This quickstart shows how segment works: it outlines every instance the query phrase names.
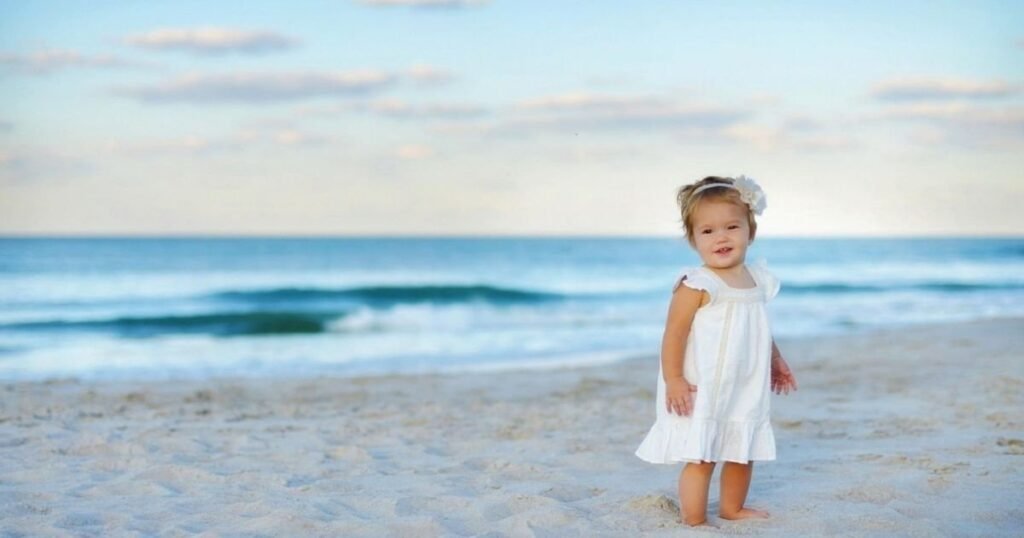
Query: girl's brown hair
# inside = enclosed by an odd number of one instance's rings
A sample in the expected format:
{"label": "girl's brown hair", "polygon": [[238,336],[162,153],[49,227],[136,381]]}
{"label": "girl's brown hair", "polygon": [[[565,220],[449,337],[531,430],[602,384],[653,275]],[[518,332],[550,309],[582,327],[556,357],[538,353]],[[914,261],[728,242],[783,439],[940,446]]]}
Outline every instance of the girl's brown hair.
{"label": "girl's brown hair", "polygon": [[709,176],[697,182],[679,188],[677,194],[677,201],[680,211],[682,224],[686,233],[686,237],[691,246],[694,245],[694,235],[692,219],[697,207],[701,201],[722,201],[736,204],[746,210],[750,233],[750,242],[754,240],[756,233],[757,225],[753,210],[741,199],[738,191],[733,188],[711,188],[703,190],[695,195],[690,195],[695,189],[710,184],[721,184],[732,185],[734,180],[727,177]]}

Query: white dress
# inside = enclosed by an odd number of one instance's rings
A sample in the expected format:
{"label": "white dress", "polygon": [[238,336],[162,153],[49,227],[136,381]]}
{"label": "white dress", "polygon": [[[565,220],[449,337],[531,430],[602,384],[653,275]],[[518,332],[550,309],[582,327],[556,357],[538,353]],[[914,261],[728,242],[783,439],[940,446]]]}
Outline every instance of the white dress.
{"label": "white dress", "polygon": [[752,460],[775,460],[775,440],[770,420],[770,364],[772,337],[766,306],[767,301],[776,296],[781,283],[767,268],[762,260],[746,266],[756,283],[755,287],[746,289],[730,287],[716,274],[704,266],[688,268],[678,278],[672,292],[682,284],[694,289],[706,290],[711,297],[710,302],[697,310],[685,345],[684,377],[697,388],[690,416],[681,416],[667,410],[663,373],[659,367],[655,405],[656,421],[635,453],[640,458],[651,463],[718,461],[748,462]]}

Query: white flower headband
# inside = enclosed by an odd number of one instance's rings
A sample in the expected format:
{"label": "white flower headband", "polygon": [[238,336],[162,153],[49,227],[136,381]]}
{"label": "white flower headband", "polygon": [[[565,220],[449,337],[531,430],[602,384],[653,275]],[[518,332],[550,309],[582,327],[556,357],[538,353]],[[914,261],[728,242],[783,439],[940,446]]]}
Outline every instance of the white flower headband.
{"label": "white flower headband", "polygon": [[761,215],[766,207],[766,197],[760,186],[751,178],[741,175],[733,180],[733,183],[713,183],[702,185],[689,194],[693,196],[702,191],[707,189],[720,187],[731,188],[739,191],[741,200],[747,204],[756,215]]}

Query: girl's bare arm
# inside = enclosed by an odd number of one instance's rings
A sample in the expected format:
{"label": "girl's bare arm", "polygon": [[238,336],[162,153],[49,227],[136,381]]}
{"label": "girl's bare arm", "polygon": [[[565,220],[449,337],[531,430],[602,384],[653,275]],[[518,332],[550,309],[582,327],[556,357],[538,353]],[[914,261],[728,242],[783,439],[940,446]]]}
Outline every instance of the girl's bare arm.
{"label": "girl's bare arm", "polygon": [[680,415],[688,415],[692,407],[692,397],[690,393],[694,389],[684,378],[683,365],[686,342],[696,311],[701,305],[706,292],[679,285],[674,292],[669,307],[661,348],[662,373],[666,384],[666,405],[670,413],[674,411]]}
{"label": "girl's bare arm", "polygon": [[662,368],[665,381],[683,376],[683,355],[688,335],[696,312],[701,304],[704,291],[690,288],[684,285],[679,285],[672,296],[667,316],[662,342],[661,352]]}

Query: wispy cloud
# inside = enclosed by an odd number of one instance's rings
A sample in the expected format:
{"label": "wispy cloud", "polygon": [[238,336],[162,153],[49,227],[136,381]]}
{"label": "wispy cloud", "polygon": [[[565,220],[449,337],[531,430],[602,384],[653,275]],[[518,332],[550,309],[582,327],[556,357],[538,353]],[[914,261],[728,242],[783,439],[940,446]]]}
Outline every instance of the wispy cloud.
{"label": "wispy cloud", "polygon": [[358,3],[368,6],[379,7],[394,7],[398,6],[407,7],[430,8],[458,8],[479,7],[487,4],[490,0],[358,0]]}
{"label": "wispy cloud", "polygon": [[915,140],[930,144],[951,143],[966,147],[1020,147],[1024,140],[1024,108],[1017,106],[994,107],[968,102],[950,102],[946,103],[912,103],[893,106],[873,115],[875,119],[910,123],[924,127],[915,135]]}
{"label": "wispy cloud", "polygon": [[507,123],[509,127],[520,129],[559,129],[564,130],[597,129],[603,130],[616,129],[676,129],[719,127],[729,124],[748,116],[748,112],[727,107],[695,105],[679,105],[670,107],[629,110],[596,110],[592,112],[560,115],[539,115],[516,118]]}
{"label": "wispy cloud", "polygon": [[664,108],[669,104],[665,99],[646,96],[618,96],[594,94],[585,92],[573,92],[563,94],[539,97],[522,101],[516,107],[525,110],[535,110],[559,112],[572,112],[593,110],[616,111],[621,112],[660,108]]}
{"label": "wispy cloud", "polygon": [[811,132],[820,130],[824,128],[823,122],[806,115],[789,116],[784,122],[784,128],[791,131],[800,132]]}
{"label": "wispy cloud", "polygon": [[261,54],[289,49],[298,45],[300,41],[275,32],[260,30],[245,30],[217,27],[205,27],[203,28],[163,28],[127,37],[123,40],[126,44],[149,50],[174,50],[205,55],[220,54],[234,52],[249,54]]}
{"label": "wispy cloud", "polygon": [[1009,96],[1021,93],[1022,87],[1002,81],[990,81],[944,78],[906,78],[884,81],[877,84],[869,91],[871,96],[879,100],[892,101],[934,100],[955,99],[989,99]]}
{"label": "wispy cloud", "polygon": [[965,148],[1002,148],[1019,147],[1024,140],[1024,108],[1014,104],[1006,105],[998,99],[1024,94],[1024,84],[995,80],[972,80],[948,78],[904,79],[885,81],[872,87],[868,93],[880,102],[882,108],[864,115],[867,120],[909,125],[915,128],[907,139],[926,146],[953,145]]}
{"label": "wispy cloud", "polygon": [[143,140],[113,141],[102,144],[102,150],[107,153],[128,157],[147,157],[165,155],[210,155],[256,148],[275,147],[298,147],[317,146],[330,142],[326,137],[291,127],[253,125],[231,134],[216,136],[190,135]]}
{"label": "wispy cloud", "polygon": [[761,150],[773,150],[777,149],[784,143],[785,139],[784,132],[778,129],[755,124],[738,124],[723,128],[721,133],[729,140],[746,144]]}
{"label": "wispy cloud", "polygon": [[154,85],[114,89],[115,93],[135,98],[145,102],[161,103],[184,102],[197,103],[290,101],[327,96],[350,96],[365,95],[382,90],[394,82],[397,77],[380,71],[355,71],[335,73],[301,72],[283,73],[246,73],[209,75],[203,74],[189,74]]}
{"label": "wispy cloud", "polygon": [[363,105],[364,110],[384,116],[402,119],[449,119],[476,118],[486,114],[487,110],[482,107],[464,104],[447,104],[443,103],[425,104],[412,104],[394,99],[372,101]]}
{"label": "wispy cloud", "polygon": [[297,108],[294,112],[295,118],[286,121],[291,121],[296,118],[309,119],[327,118],[347,114],[373,114],[397,120],[447,120],[456,121],[477,119],[491,114],[491,110],[481,106],[465,103],[412,103],[399,99],[381,99],[308,105]]}
{"label": "wispy cloud", "polygon": [[194,135],[153,139],[134,139],[127,141],[113,141],[103,144],[102,148],[106,153],[124,156],[149,156],[165,154],[202,154],[243,149],[242,139],[236,138],[216,138]]}
{"label": "wispy cloud", "polygon": [[327,138],[322,136],[309,133],[294,129],[285,129],[273,133],[273,139],[277,144],[285,146],[307,146],[320,145],[327,142]]}
{"label": "wispy cloud", "polygon": [[558,146],[547,146],[533,154],[554,162],[581,164],[626,162],[635,161],[639,158],[646,158],[652,151],[648,146],[614,143],[612,144],[573,144]]}
{"label": "wispy cloud", "polygon": [[46,149],[30,148],[6,149],[0,148],[0,181],[13,181],[60,180],[90,174],[96,169],[93,163],[81,157],[62,151]]}
{"label": "wispy cloud", "polygon": [[408,144],[398,147],[395,151],[395,156],[402,160],[421,160],[434,156],[434,151],[431,147],[419,144]]}
{"label": "wispy cloud", "polygon": [[477,136],[519,137],[542,133],[565,134],[616,132],[628,130],[671,136],[686,143],[728,145],[752,148],[763,151],[801,150],[806,151],[834,151],[854,148],[861,145],[852,135],[836,132],[823,122],[806,115],[788,117],[773,125],[757,118],[763,110],[747,105],[728,106],[710,103],[684,102],[659,95],[614,95],[583,92],[572,92],[522,100],[501,111],[497,118],[478,122],[449,122],[435,127],[436,131],[447,134]]}
{"label": "wispy cloud", "polygon": [[47,49],[24,54],[14,53],[0,53],[0,64],[20,74],[39,75],[46,75],[59,71],[78,68],[108,69],[145,67],[151,65],[128,60],[112,55],[91,55],[65,49]]}
{"label": "wispy cloud", "polygon": [[411,68],[407,71],[407,77],[417,83],[425,85],[434,85],[445,84],[453,81],[455,77],[451,72],[428,65],[418,65]]}
{"label": "wispy cloud", "polygon": [[741,108],[702,104],[681,104],[664,98],[645,96],[618,96],[576,92],[524,100],[512,106],[497,120],[472,126],[445,126],[441,129],[453,132],[505,135],[510,134],[522,135],[537,132],[568,132],[636,129],[657,130],[700,130],[717,129],[749,117],[753,111]]}
{"label": "wispy cloud", "polygon": [[[788,121],[780,127],[749,123],[730,125],[711,135],[712,139],[720,135],[728,142],[736,143],[762,151],[772,151],[793,150],[815,152],[846,150],[857,147],[861,144],[851,136],[840,133],[830,133],[825,131],[819,122],[809,123]],[[807,133],[814,130],[813,134]]]}
{"label": "wispy cloud", "polygon": [[916,120],[942,124],[954,124],[962,126],[973,125],[1019,129],[1024,136],[1024,108],[1018,107],[984,107],[966,103],[923,104],[913,104],[890,108],[881,114],[882,118],[900,120]]}

